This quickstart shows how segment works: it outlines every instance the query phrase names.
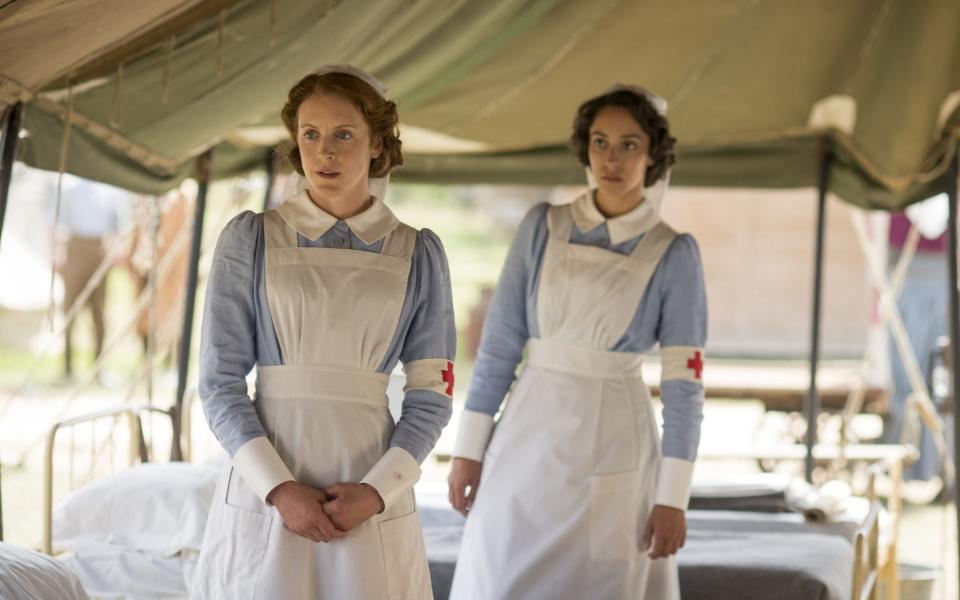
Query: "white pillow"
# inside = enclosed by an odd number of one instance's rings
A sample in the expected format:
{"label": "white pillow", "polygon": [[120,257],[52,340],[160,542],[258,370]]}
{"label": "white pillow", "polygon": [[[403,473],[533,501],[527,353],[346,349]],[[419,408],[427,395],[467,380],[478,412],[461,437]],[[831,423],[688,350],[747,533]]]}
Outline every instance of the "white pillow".
{"label": "white pillow", "polygon": [[6,543],[0,542],[0,598],[8,598],[20,600],[89,600],[77,576],[60,561],[37,552]]}
{"label": "white pillow", "polygon": [[184,550],[200,550],[207,516],[214,492],[219,472],[215,467],[176,463],[142,464],[94,482],[69,495],[55,510],[53,516],[53,546],[56,551],[70,550],[86,544],[108,544],[170,557]]}

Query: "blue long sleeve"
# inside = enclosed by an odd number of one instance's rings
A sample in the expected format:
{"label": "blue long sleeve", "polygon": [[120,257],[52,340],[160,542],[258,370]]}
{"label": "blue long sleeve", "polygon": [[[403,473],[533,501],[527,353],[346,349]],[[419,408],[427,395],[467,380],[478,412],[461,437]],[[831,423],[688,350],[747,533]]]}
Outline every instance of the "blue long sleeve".
{"label": "blue long sleeve", "polygon": [[498,411],[515,377],[516,368],[521,361],[527,340],[537,335],[535,289],[539,274],[539,260],[547,239],[545,221],[547,205],[541,204],[531,209],[522,221],[512,242],[484,323],[478,355],[470,385],[466,406],[468,410],[493,415]]}

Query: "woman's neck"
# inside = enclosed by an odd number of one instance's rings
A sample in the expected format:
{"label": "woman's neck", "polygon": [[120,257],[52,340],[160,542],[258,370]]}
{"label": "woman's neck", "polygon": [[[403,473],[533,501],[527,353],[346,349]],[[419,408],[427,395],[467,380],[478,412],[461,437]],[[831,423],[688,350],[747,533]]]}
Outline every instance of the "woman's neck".
{"label": "woman's neck", "polygon": [[307,191],[309,197],[314,204],[321,209],[340,220],[344,220],[359,214],[368,209],[372,204],[372,197],[367,193],[350,197],[340,196],[324,196],[309,188]]}
{"label": "woman's neck", "polygon": [[629,194],[618,196],[605,195],[602,190],[598,188],[595,192],[593,196],[594,203],[598,210],[605,218],[610,219],[623,215],[633,210],[645,200],[641,190],[640,195]]}

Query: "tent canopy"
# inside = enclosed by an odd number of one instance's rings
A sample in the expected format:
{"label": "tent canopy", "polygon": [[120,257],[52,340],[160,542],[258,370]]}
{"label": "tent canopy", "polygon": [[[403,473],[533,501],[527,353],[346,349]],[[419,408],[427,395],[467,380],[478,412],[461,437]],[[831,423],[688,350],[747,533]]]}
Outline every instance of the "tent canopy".
{"label": "tent canopy", "polygon": [[386,81],[400,107],[407,162],[395,176],[405,181],[562,184],[582,182],[582,171],[565,144],[577,105],[615,82],[641,83],[667,98],[680,155],[673,182],[691,186],[792,187],[815,185],[818,140],[830,139],[836,158],[829,185],[843,199],[867,207],[894,209],[941,190],[943,174],[960,132],[960,5],[952,0],[852,0],[840,3],[821,0],[800,3],[729,0],[695,2],[587,0],[499,0],[488,2],[433,0],[269,0],[165,0],[132,4],[123,0],[17,0],[0,6],[0,108],[23,100],[25,134],[18,156],[32,166],[55,170],[59,167],[65,114],[72,113],[65,169],[78,175],[145,192],[162,192],[192,174],[194,157],[214,146],[214,175],[227,176],[263,166],[266,145],[281,138],[279,111],[289,87],[304,74],[324,63],[354,63]]}

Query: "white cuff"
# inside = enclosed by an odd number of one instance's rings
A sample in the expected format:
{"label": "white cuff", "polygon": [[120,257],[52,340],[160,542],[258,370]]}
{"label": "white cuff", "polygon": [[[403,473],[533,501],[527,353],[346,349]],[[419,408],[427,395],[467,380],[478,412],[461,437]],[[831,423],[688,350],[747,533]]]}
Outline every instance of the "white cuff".
{"label": "white cuff", "polygon": [[399,447],[391,447],[377,462],[363,478],[360,482],[368,484],[375,488],[380,495],[384,503],[384,510],[388,509],[394,501],[401,497],[403,492],[408,490],[419,480],[421,473],[420,466],[414,457],[407,451]]}
{"label": "white cuff", "polygon": [[468,410],[464,410],[461,415],[459,429],[453,455],[455,457],[470,459],[481,463],[493,428],[494,421],[493,416],[484,413]]}
{"label": "white cuff", "polygon": [[683,510],[687,509],[691,492],[694,467],[694,462],[671,457],[662,457],[660,465],[655,497],[655,504],[665,505]]}
{"label": "white cuff", "polygon": [[266,497],[273,489],[283,482],[296,480],[275,449],[266,437],[260,436],[247,442],[233,455],[232,462],[234,468],[257,496],[266,503]]}

